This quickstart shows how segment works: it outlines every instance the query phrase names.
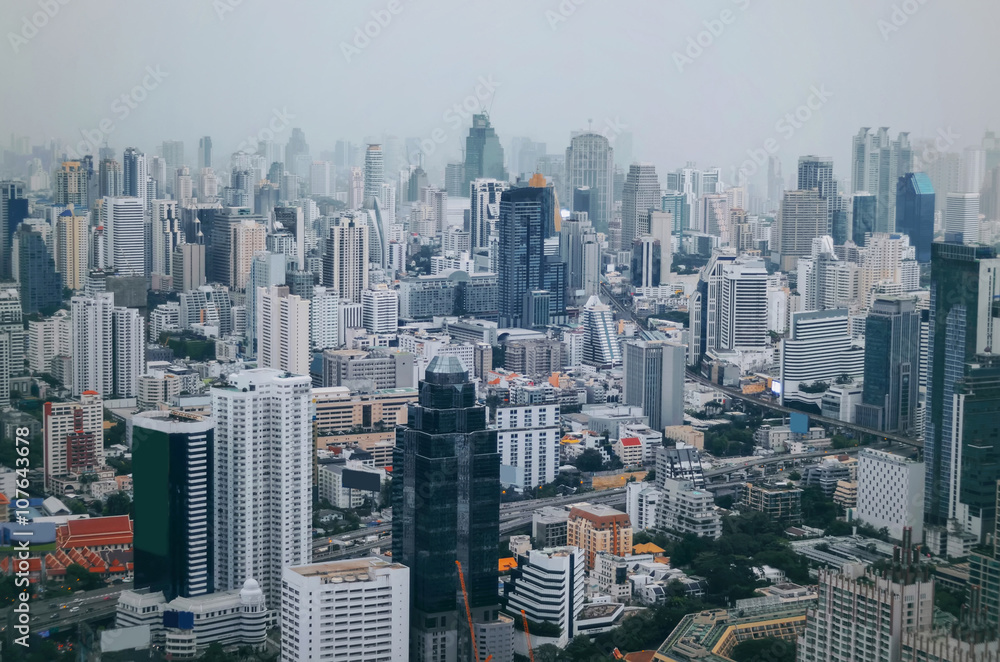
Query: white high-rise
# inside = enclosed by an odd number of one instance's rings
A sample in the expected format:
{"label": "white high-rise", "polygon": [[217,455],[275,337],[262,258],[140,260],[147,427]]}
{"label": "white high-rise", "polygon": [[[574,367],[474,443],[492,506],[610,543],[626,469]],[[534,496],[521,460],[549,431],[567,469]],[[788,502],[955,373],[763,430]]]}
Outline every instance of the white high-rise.
{"label": "white high-rise", "polygon": [[363,324],[368,331],[375,334],[395,334],[398,328],[399,310],[399,299],[398,292],[382,285],[375,289],[367,289],[362,291],[361,296]]}
{"label": "white high-rise", "polygon": [[890,537],[895,540],[902,540],[904,528],[911,526],[915,540],[923,540],[924,464],[893,453],[865,448],[861,450],[858,459],[857,519],[878,529],[886,528]]}
{"label": "white high-rise", "polygon": [[272,286],[268,288],[257,288],[257,311],[258,363],[260,367],[277,369],[300,375],[308,375],[311,354],[309,350],[310,322],[310,301],[289,293],[286,286]]}
{"label": "white high-rise", "polygon": [[176,200],[152,200],[151,234],[151,273],[165,275],[171,274],[171,259],[173,251],[180,242],[182,235],[179,230],[178,204]]}
{"label": "white high-rise", "polygon": [[0,406],[10,406],[10,378],[23,373],[25,366],[25,335],[22,319],[22,310],[18,291],[14,289],[0,290]]}
{"label": "white high-rise", "polygon": [[944,226],[945,234],[954,233],[960,235],[962,243],[978,243],[980,239],[980,195],[976,193],[947,193]]}
{"label": "white high-rise", "polygon": [[[384,176],[384,158],[381,144],[369,144],[365,154],[364,177],[364,200],[363,204],[365,208],[373,208],[374,202],[381,195]],[[384,202],[379,198],[380,203]]]}
{"label": "white high-rise", "polygon": [[800,388],[820,382],[830,384],[844,374],[857,379],[864,375],[864,349],[854,345],[850,329],[848,309],[832,309],[831,310],[807,312],[803,311],[791,313],[790,336],[780,342],[780,379],[782,404],[790,399],[802,400],[806,392]]}
{"label": "white high-rise", "polygon": [[282,569],[309,562],[311,553],[313,449],[311,411],[311,378],[307,375],[288,375],[276,369],[258,368],[230,375],[229,386],[211,389],[213,417],[216,421],[214,458],[215,552],[215,587],[217,591],[236,590],[250,577],[258,580],[269,602],[280,604]]}
{"label": "white high-rise", "polygon": [[97,292],[94,297],[76,296],[71,299],[72,324],[71,343],[73,371],[73,394],[79,396],[83,391],[92,390],[104,397],[128,398],[137,396],[139,378],[145,371],[144,351],[145,347],[144,322],[138,310],[115,306],[113,292]]}
{"label": "white high-rise", "polygon": [[361,293],[369,287],[368,257],[370,238],[366,215],[345,214],[338,218],[336,224],[331,226],[323,265],[324,273],[323,283],[327,287],[337,291],[340,297],[357,303],[361,302]]}
{"label": "white high-rise", "polygon": [[648,220],[648,216],[641,215],[651,209],[660,209],[661,193],[655,167],[649,163],[636,163],[631,165],[625,179],[622,201],[622,231],[621,240],[623,248],[629,248],[636,239],[650,233],[650,228],[642,226],[641,219]]}
{"label": "white high-rise", "polygon": [[765,349],[768,343],[767,336],[767,293],[768,273],[763,260],[756,258],[741,258],[723,267],[719,306],[720,326],[720,349],[732,351],[752,351]]}
{"label": "white high-rise", "polygon": [[618,339],[613,314],[609,306],[602,303],[595,294],[589,299],[582,312],[581,321],[585,335],[583,354],[584,363],[596,366],[608,366],[621,365],[622,359],[622,352]]}
{"label": "white high-rise", "polygon": [[319,161],[311,163],[310,170],[310,191],[312,195],[321,196],[327,196],[331,195],[331,164],[327,161]]}
{"label": "white high-rise", "polygon": [[499,218],[500,199],[503,192],[509,189],[509,183],[493,179],[474,179],[470,186],[471,249],[487,248],[489,244],[489,237],[496,235],[496,224]]}
{"label": "white high-rise", "polygon": [[409,655],[410,603],[409,567],[374,557],[287,567],[283,570],[280,614],[282,635],[280,659],[284,662],[299,662],[303,660],[326,660],[332,662],[353,662],[357,660],[407,660]]}
{"label": "white high-rise", "polygon": [[539,487],[555,480],[559,460],[560,428],[559,405],[554,404],[502,407],[496,410],[497,442],[501,458],[501,481],[520,489]]}
{"label": "white high-rise", "polygon": [[331,349],[338,346],[339,304],[340,299],[337,292],[323,286],[315,286],[310,304],[310,344],[313,350]]}
{"label": "white high-rise", "polygon": [[103,267],[114,267],[120,274],[146,276],[148,271],[145,259],[145,246],[144,201],[137,197],[105,197],[101,209],[100,221],[104,229],[106,248]]}

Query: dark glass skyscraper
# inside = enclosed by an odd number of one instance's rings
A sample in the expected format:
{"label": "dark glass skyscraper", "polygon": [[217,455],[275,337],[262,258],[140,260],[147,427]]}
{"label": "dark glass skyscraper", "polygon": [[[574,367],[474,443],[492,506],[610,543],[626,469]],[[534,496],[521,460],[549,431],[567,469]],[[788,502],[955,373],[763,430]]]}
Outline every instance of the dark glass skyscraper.
{"label": "dark glass skyscraper", "polygon": [[877,197],[867,193],[856,193],[853,195],[852,208],[851,237],[855,244],[860,247],[865,246],[865,234],[875,232],[877,208]]}
{"label": "dark glass skyscraper", "polygon": [[18,227],[29,215],[28,202],[25,196],[23,182],[17,181],[2,181],[0,185],[0,277],[10,278],[12,274],[12,238]]}
{"label": "dark glass skyscraper", "polygon": [[880,296],[875,299],[866,322],[866,336],[864,378],[862,401],[857,407],[858,424],[885,431],[908,433],[914,432],[918,396],[920,353],[920,312],[916,310],[915,300],[911,298]]}
{"label": "dark glass skyscraper", "polygon": [[[556,217],[559,213],[553,188],[545,186],[544,178],[536,175],[531,186],[514,188],[502,193],[497,231],[499,239],[498,272],[499,278],[499,313],[501,326],[530,328],[533,315],[529,315],[530,301],[538,299],[537,292],[549,291],[549,322],[558,322],[565,313],[565,263],[560,260],[558,249]],[[553,238],[552,252],[546,250],[548,238]]]}
{"label": "dark glass skyscraper", "polygon": [[935,194],[930,178],[923,172],[908,173],[898,179],[896,199],[896,231],[907,234],[915,249],[917,262],[928,263],[931,258],[931,244],[933,240],[934,228]]}
{"label": "dark glass skyscraper", "polygon": [[411,568],[411,659],[469,659],[472,650],[462,646],[470,655],[454,657],[459,638],[468,634],[456,563],[461,562],[473,618],[477,623],[496,620],[499,605],[497,592],[500,485],[500,457],[497,447],[497,431],[487,429],[487,409],[476,404],[475,388],[459,358],[439,356],[432,359],[420,384],[418,404],[409,406],[407,424],[398,428],[393,458],[393,559]]}
{"label": "dark glass skyscraper", "polygon": [[151,410],[133,416],[133,448],[135,528],[134,539],[135,587],[163,592],[168,601],[176,597],[192,597],[214,591],[213,570],[213,479],[214,423],[210,417]]}
{"label": "dark glass skyscraper", "polygon": [[17,274],[20,287],[22,313],[26,315],[38,312],[44,309],[58,307],[62,300],[62,290],[59,275],[56,271],[54,261],[40,233],[33,230],[27,225],[21,225],[15,235],[14,240],[17,251]]}
{"label": "dark glass skyscraper", "polygon": [[468,191],[469,185],[474,179],[489,178],[505,181],[509,178],[504,167],[504,151],[486,113],[473,115],[473,123],[466,141],[465,160],[463,190]]}

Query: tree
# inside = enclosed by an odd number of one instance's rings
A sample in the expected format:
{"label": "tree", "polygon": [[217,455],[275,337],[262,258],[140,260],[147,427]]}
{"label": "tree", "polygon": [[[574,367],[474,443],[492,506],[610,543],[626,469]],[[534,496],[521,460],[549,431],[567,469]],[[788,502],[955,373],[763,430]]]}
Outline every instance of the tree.
{"label": "tree", "polygon": [[69,565],[66,570],[66,584],[74,590],[92,590],[104,586],[103,580],[95,574],[89,572],[87,568],[75,563]]}
{"label": "tree", "polygon": [[748,639],[736,645],[729,656],[736,662],[795,662],[795,654],[796,646],[794,642],[772,637],[766,637],[758,639]]}
{"label": "tree", "polygon": [[788,476],[789,480],[796,481],[798,481],[802,479],[802,478],[801,474],[797,471],[793,471],[788,474]]}
{"label": "tree", "polygon": [[576,459],[575,464],[576,468],[582,472],[593,472],[600,471],[604,464],[602,455],[596,449],[585,449]]}
{"label": "tree", "polygon": [[108,516],[126,515],[130,512],[131,500],[125,492],[119,491],[108,495],[104,505],[104,514]]}
{"label": "tree", "polygon": [[646,474],[642,482],[656,482],[656,473],[655,468],[651,468]]}

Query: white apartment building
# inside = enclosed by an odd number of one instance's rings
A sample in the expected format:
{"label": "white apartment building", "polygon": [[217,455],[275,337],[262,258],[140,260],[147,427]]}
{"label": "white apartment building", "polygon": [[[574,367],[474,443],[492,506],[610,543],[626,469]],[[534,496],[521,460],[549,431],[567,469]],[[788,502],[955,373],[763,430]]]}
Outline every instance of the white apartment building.
{"label": "white apartment building", "polygon": [[[386,480],[386,470],[363,466],[361,462],[348,460],[347,464],[320,464],[317,469],[317,478],[319,497],[328,500],[333,507],[343,509],[357,508],[363,506],[366,498],[373,498],[377,501],[382,483]],[[377,489],[370,490],[353,487],[352,476],[356,477],[359,473],[364,475],[361,482],[370,483],[371,487]],[[368,480],[364,481],[365,476]]]}
{"label": "white apartment building", "polygon": [[313,297],[310,301],[310,344],[313,350],[333,349],[339,346],[341,342],[338,335],[339,321],[339,298],[336,292],[322,286],[316,286],[313,293]]}
{"label": "white apartment building", "polygon": [[129,398],[137,395],[139,377],[144,373],[145,338],[143,320],[138,310],[114,306],[114,294],[110,292],[97,292],[94,297],[76,296],[71,299],[72,326],[71,341],[71,351],[73,368],[73,392],[75,396],[87,390],[93,390],[105,397]]}
{"label": "white apartment building", "polygon": [[520,490],[539,486],[555,481],[559,461],[560,427],[559,404],[538,405],[498,408],[496,412],[498,444],[498,449],[501,455],[501,481]]}
{"label": "white apartment building", "polygon": [[520,557],[518,570],[504,586],[503,591],[507,599],[507,610],[518,615],[522,609],[530,621],[558,624],[562,631],[556,646],[564,646],[576,633],[576,619],[584,606],[586,553],[574,546],[530,550],[526,556]]}
{"label": "white apartment building", "polygon": [[662,494],[652,483],[642,482],[631,482],[626,485],[626,512],[629,517],[633,530],[638,531],[656,528],[656,510]]}
{"label": "white apartment building", "polygon": [[380,334],[395,334],[398,328],[399,308],[399,296],[397,291],[388,289],[384,285],[376,289],[364,289],[361,294],[362,314],[364,328],[371,333]]}
{"label": "white apartment building", "polygon": [[159,342],[160,334],[166,331],[174,331],[179,330],[181,305],[177,302],[167,302],[158,306],[150,312],[149,331],[149,342]]}
{"label": "white apartment building", "polygon": [[739,351],[749,351],[760,350],[768,346],[767,321],[768,317],[767,300],[768,274],[763,259],[744,257],[724,266],[722,270],[722,275],[718,311],[720,322],[720,332],[719,347],[724,350]]}
{"label": "white apartment building", "polygon": [[[856,378],[864,377],[864,349],[854,345],[850,331],[848,310],[844,309],[832,309],[823,311],[797,312],[791,314],[790,335],[780,344],[780,379],[782,403],[789,399],[803,400],[809,396],[799,387],[817,382],[831,383],[843,374]],[[822,395],[817,393],[815,402],[819,404]]]}
{"label": "white apartment building", "polygon": [[376,557],[287,567],[282,572],[281,626],[281,661],[298,662],[305,660],[326,660],[332,662],[352,662],[360,660],[406,661],[409,657],[410,603],[409,567]]}
{"label": "white apartment building", "polygon": [[68,312],[64,310],[59,310],[53,316],[39,320],[29,320],[28,327],[28,364],[31,371],[35,373],[41,373],[50,372],[52,360],[57,356],[69,356],[71,352],[70,342],[71,332],[71,318]]}
{"label": "white apartment building", "polygon": [[114,267],[120,274],[145,276],[148,272],[148,266],[145,259],[145,225],[144,221],[145,207],[144,201],[138,197],[104,197],[100,213],[100,220],[103,227],[106,246],[104,256],[105,262],[102,267]]}
{"label": "white apartment building", "polygon": [[887,528],[890,537],[896,540],[902,540],[904,527],[912,527],[914,540],[922,540],[924,505],[924,464],[899,455],[879,450],[864,449],[859,453],[858,466],[858,489],[857,518],[877,529]]}
{"label": "white apartment building", "polygon": [[662,485],[662,490],[656,510],[657,528],[683,534],[691,533],[699,537],[719,538],[722,534],[722,521],[714,503],[714,496],[710,492],[696,489],[692,481],[664,478]]}
{"label": "white apartment building", "polygon": [[311,327],[310,312],[310,301],[299,296],[290,294],[286,287],[272,286],[268,288],[257,288],[257,319],[258,365],[264,368],[273,368],[301,375],[308,375],[311,356],[309,340]]}
{"label": "white apartment building", "polygon": [[307,562],[311,556],[313,446],[311,412],[311,378],[307,375],[290,375],[274,369],[258,368],[230,375],[228,387],[216,387],[211,390],[213,416],[216,421],[214,462],[215,476],[215,584],[218,591],[238,588],[249,577],[257,578],[270,601],[277,602],[280,594],[282,568]]}

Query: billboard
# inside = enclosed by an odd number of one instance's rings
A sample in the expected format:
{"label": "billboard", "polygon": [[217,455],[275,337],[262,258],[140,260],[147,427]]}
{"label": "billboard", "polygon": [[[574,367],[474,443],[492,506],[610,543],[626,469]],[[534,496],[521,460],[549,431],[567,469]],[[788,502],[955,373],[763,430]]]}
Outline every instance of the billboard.
{"label": "billboard", "polygon": [[342,487],[349,489],[354,489],[371,492],[379,492],[381,488],[380,474],[374,472],[354,470],[345,468],[342,473]]}
{"label": "billboard", "polygon": [[809,419],[806,413],[792,412],[790,415],[790,429],[792,433],[801,434],[808,434],[809,430]]}

